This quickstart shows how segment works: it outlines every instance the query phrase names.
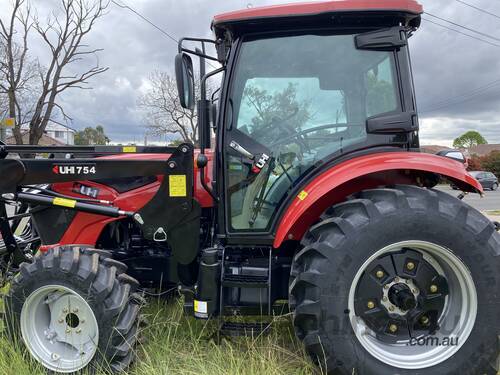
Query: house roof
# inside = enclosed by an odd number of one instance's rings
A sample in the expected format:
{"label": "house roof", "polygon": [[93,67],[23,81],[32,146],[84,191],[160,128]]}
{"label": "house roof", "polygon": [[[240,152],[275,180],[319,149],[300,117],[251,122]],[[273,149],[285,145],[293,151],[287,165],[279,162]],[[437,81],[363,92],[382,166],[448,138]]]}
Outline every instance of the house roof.
{"label": "house roof", "polygon": [[268,6],[258,7],[229,12],[221,14],[215,16],[213,22],[214,26],[224,23],[229,23],[238,21],[258,19],[297,16],[308,16],[326,13],[341,12],[372,11],[392,11],[408,13],[418,15],[423,12],[423,6],[414,0],[381,0],[377,1],[369,0],[337,0],[335,1],[311,2],[307,2]]}
{"label": "house roof", "polygon": [[[41,146],[62,146],[66,145],[64,143],[49,136],[45,134],[43,134],[39,142],[40,147]],[[23,144],[29,144],[29,132],[25,131],[22,135],[23,140]],[[6,144],[10,144],[12,145],[16,144],[16,140],[15,140],[14,136],[11,136],[6,139]]]}
{"label": "house roof", "polygon": [[482,156],[486,156],[490,154],[491,152],[498,151],[500,152],[500,144],[483,144],[481,145],[474,146],[470,148],[469,149],[469,153],[472,155]]}
{"label": "house roof", "polygon": [[[61,123],[50,120],[47,125],[45,129],[45,131],[66,130],[68,130],[75,133],[77,132],[77,130]],[[23,124],[20,128],[24,131],[28,131],[29,129],[29,124]]]}

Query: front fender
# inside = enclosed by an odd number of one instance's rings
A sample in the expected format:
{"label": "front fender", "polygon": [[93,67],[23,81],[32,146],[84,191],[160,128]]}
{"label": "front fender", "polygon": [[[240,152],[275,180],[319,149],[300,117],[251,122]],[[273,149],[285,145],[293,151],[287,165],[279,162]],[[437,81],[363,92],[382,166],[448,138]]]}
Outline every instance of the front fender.
{"label": "front fender", "polygon": [[451,159],[431,154],[408,152],[389,152],[357,157],[330,168],[307,183],[304,189],[296,196],[283,215],[277,228],[273,246],[277,248],[286,240],[299,240],[307,230],[329,206],[342,201],[349,195],[359,191],[380,186],[395,184],[420,184],[421,176],[427,174],[440,175],[449,179],[464,191],[482,194],[483,190],[479,182],[472,177],[466,170],[464,165]]}

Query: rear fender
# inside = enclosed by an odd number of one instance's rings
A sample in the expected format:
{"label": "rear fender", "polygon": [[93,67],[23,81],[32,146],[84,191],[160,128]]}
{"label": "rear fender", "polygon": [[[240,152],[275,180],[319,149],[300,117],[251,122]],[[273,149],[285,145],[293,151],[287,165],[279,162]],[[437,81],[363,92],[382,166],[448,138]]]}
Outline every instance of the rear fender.
{"label": "rear fender", "polygon": [[439,182],[439,176],[448,179],[464,191],[482,194],[483,190],[481,185],[466,170],[463,164],[448,158],[424,153],[402,152],[393,152],[367,155],[351,159],[329,169],[308,182],[302,191],[296,196],[283,215],[277,228],[273,247],[278,248],[285,240],[300,240],[307,230],[329,206],[345,200],[351,194],[367,189],[394,184],[410,184],[428,187],[433,187]]}

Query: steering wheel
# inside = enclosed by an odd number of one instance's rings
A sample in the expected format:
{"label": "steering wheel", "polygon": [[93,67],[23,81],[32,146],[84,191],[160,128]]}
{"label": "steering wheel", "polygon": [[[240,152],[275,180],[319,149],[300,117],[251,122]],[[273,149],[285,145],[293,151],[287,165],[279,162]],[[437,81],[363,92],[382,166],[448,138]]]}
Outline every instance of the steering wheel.
{"label": "steering wheel", "polygon": [[345,128],[360,127],[364,127],[364,124],[327,124],[321,126],[315,127],[294,132],[294,134],[284,138],[279,139],[277,142],[272,143],[269,147],[272,148],[289,141],[291,139],[304,136],[309,133],[317,132],[317,131],[335,128]]}

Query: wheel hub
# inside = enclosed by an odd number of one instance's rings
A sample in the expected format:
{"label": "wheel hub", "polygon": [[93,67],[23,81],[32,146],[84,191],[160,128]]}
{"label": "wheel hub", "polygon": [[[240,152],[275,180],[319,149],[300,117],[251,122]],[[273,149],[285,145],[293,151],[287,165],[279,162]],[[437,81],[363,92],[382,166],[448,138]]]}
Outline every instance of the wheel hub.
{"label": "wheel hub", "polygon": [[382,287],[382,299],[381,304],[386,310],[387,314],[393,315],[406,316],[410,310],[412,310],[417,307],[418,299],[420,292],[414,283],[412,279],[407,279],[396,277],[396,278]]}
{"label": "wheel hub", "polygon": [[82,302],[78,296],[69,294],[65,294],[56,299],[50,306],[51,316],[50,328],[52,328],[56,334],[56,340],[74,346],[83,347],[91,342],[91,338],[95,336],[96,332],[96,327],[92,324],[87,323],[88,308]]}
{"label": "wheel hub", "polygon": [[405,311],[411,310],[417,306],[416,300],[410,288],[406,284],[398,283],[391,287],[388,293],[390,302],[395,305],[402,310]]}

